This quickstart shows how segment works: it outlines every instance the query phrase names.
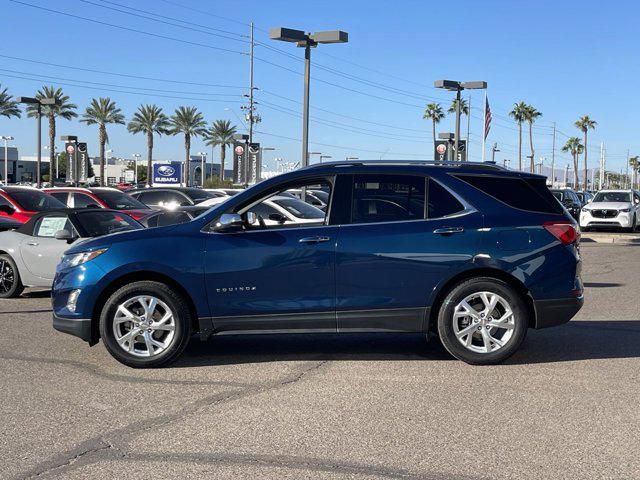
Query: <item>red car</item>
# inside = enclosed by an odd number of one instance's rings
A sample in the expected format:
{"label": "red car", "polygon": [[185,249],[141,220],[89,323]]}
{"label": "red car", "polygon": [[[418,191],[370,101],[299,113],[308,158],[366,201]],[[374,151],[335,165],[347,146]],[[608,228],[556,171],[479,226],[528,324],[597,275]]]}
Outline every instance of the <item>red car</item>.
{"label": "red car", "polygon": [[68,207],[73,208],[107,208],[120,211],[127,214],[137,220],[153,212],[148,206],[124,193],[115,188],[103,187],[90,188],[70,187],[62,187],[45,189],[44,191],[51,195]]}
{"label": "red car", "polygon": [[10,218],[21,223],[24,223],[37,213],[44,211],[63,208],[67,206],[50,195],[33,187],[17,186],[4,186],[0,188],[0,217]]}

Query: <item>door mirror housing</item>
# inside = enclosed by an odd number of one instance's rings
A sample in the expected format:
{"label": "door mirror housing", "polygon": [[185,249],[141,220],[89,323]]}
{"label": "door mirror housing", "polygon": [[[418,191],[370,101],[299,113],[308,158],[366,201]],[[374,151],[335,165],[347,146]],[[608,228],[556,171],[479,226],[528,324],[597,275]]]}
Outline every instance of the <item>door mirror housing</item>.
{"label": "door mirror housing", "polygon": [[8,205],[0,205],[0,212],[5,213],[5,214],[10,216],[14,214],[15,213],[15,209],[12,206]]}
{"label": "door mirror housing", "polygon": [[244,225],[244,222],[242,218],[239,214],[233,213],[226,213],[221,215],[219,219],[216,223],[214,227],[214,231],[219,232],[225,232],[241,230]]}
{"label": "door mirror housing", "polygon": [[287,218],[283,215],[279,213],[273,213],[268,216],[269,220],[275,221],[281,224],[284,224],[287,220]]}
{"label": "door mirror housing", "polygon": [[60,240],[64,240],[68,241],[73,239],[72,233],[65,229],[61,230],[59,230],[55,232],[54,237],[55,239]]}
{"label": "door mirror housing", "polygon": [[256,213],[251,211],[250,211],[245,214],[246,220],[246,224],[249,225],[255,225],[258,221],[258,217]]}

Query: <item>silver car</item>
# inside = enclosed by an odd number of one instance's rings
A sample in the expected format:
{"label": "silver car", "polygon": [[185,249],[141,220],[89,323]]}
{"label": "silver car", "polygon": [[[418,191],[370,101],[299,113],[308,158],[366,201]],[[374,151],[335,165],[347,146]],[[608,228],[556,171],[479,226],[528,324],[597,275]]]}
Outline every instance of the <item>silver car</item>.
{"label": "silver car", "polygon": [[63,209],[44,212],[35,215],[27,222],[15,230],[0,232],[0,298],[10,298],[19,296],[26,287],[51,287],[57,266],[63,253],[70,245],[83,239],[124,231],[143,228],[142,225],[127,215],[117,211],[105,209]]}

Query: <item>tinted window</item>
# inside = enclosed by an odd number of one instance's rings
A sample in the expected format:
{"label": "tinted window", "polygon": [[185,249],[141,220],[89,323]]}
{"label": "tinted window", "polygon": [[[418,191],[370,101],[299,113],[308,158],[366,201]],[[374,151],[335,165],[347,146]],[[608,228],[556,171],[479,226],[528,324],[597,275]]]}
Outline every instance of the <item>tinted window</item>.
{"label": "tinted window", "polygon": [[92,211],[82,212],[77,215],[77,220],[90,237],[99,236],[123,231],[139,229],[143,228],[140,224],[127,215],[113,212],[96,210]]}
{"label": "tinted window", "polygon": [[164,212],[158,216],[156,226],[163,226],[172,225],[176,224],[190,222],[191,218],[187,213],[183,212]]}
{"label": "tinted window", "polygon": [[23,209],[27,211],[44,211],[53,209],[66,208],[66,205],[49,195],[34,189],[35,190],[14,191],[10,193],[16,203]]}
{"label": "tinted window", "polygon": [[352,210],[352,223],[372,223],[411,220],[424,218],[425,192],[425,178],[418,176],[384,175],[373,175],[355,175],[353,185]]}
{"label": "tinted window", "polygon": [[217,195],[211,192],[206,191],[201,189],[193,188],[187,188],[182,191],[192,200],[194,204],[196,204],[208,199],[217,197]]}
{"label": "tinted window", "polygon": [[66,230],[72,233],[73,229],[67,215],[56,215],[48,215],[39,219],[34,229],[34,235],[41,237],[53,237],[57,231]]}
{"label": "tinted window", "polygon": [[68,201],[68,192],[47,192],[55,198],[60,201],[66,205]]}
{"label": "tinted window", "polygon": [[448,191],[441,185],[432,179],[429,179],[428,198],[428,218],[440,218],[452,215],[460,212],[464,210],[464,206]]}
{"label": "tinted window", "polygon": [[598,192],[595,197],[593,201],[596,202],[630,202],[630,193],[626,192]]}
{"label": "tinted window", "polygon": [[563,214],[563,210],[545,184],[545,180],[532,178],[526,180],[519,178],[510,177],[462,175],[458,177],[478,189],[504,203],[514,208],[535,212]]}
{"label": "tinted window", "polygon": [[323,191],[319,190],[314,190],[312,193],[323,202],[328,205],[329,200],[329,196],[328,192]]}
{"label": "tinted window", "polygon": [[250,211],[261,217],[264,219],[268,219],[271,214],[278,213],[276,209],[264,203],[261,203],[252,207],[251,207]]}
{"label": "tinted window", "polygon": [[275,204],[283,208],[294,217],[302,219],[324,219],[325,213],[321,210],[297,198],[283,198],[272,200]]}
{"label": "tinted window", "polygon": [[94,194],[100,198],[107,206],[109,208],[119,210],[141,209],[145,209],[148,207],[141,202],[121,192],[111,191],[94,192]]}
{"label": "tinted window", "polygon": [[90,196],[86,194],[81,193],[77,193],[73,192],[72,195],[74,208],[100,207],[98,201],[94,199]]}

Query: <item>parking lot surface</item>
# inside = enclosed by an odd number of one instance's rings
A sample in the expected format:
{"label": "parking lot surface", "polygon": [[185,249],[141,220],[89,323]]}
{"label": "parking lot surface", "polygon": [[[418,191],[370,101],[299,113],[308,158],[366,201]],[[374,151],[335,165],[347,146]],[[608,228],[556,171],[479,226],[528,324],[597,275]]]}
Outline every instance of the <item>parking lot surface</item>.
{"label": "parking lot surface", "polygon": [[114,362],[101,345],[91,348],[78,339],[52,330],[48,292],[30,291],[21,299],[0,301],[0,419],[0,478],[129,478],[146,475],[155,479],[192,478],[445,479],[640,478],[638,427],[640,423],[640,308],[639,297],[640,246],[585,243],[583,247],[586,300],[583,310],[567,326],[530,332],[520,351],[504,365],[478,368],[453,360],[435,340],[427,344],[417,335],[284,336],[220,337],[205,343],[193,341],[180,361],[167,369],[133,370]]}

